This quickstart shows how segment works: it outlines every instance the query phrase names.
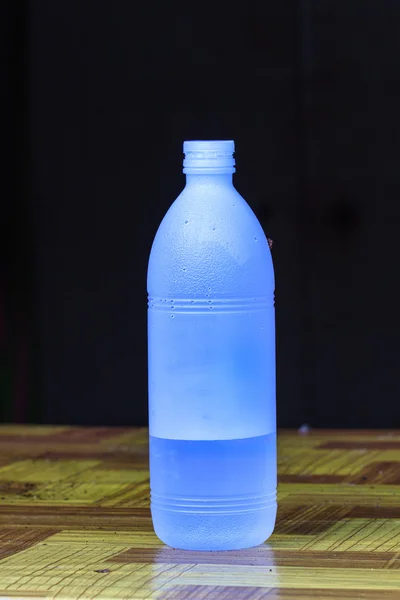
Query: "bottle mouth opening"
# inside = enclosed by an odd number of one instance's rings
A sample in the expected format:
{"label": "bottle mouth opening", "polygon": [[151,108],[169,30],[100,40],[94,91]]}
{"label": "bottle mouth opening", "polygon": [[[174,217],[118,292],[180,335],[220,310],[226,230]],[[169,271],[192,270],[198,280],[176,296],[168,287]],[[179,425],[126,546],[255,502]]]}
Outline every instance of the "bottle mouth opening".
{"label": "bottle mouth opening", "polygon": [[[195,141],[185,141],[183,147],[185,157],[183,163],[184,173],[194,170],[201,172],[209,171],[211,169],[213,173],[217,171],[221,172],[234,173],[235,160],[233,156],[235,148],[233,140],[199,140]],[[223,169],[223,171],[218,170]]]}

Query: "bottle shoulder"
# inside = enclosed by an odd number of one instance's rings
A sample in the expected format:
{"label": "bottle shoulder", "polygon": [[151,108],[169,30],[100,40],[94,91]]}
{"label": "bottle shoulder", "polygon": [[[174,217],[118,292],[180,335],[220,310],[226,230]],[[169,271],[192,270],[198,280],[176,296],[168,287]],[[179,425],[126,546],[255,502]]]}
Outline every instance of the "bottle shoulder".
{"label": "bottle shoulder", "polygon": [[148,292],[154,295],[170,293],[175,294],[200,295],[211,292],[217,295],[263,295],[272,294],[274,287],[274,275],[271,255],[267,239],[257,218],[247,203],[234,187],[223,189],[184,189],[167,212],[156,234],[150,256],[148,274]]}

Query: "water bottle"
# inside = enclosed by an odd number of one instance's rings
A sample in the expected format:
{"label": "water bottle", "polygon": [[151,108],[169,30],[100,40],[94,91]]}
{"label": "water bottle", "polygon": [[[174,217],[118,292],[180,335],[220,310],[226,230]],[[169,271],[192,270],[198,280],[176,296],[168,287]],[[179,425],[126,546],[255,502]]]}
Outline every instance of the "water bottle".
{"label": "water bottle", "polygon": [[194,550],[226,550],[252,547],[264,542],[272,534],[276,516],[276,442],[274,276],[269,244],[254,213],[233,186],[234,160],[234,141],[188,141],[184,143],[186,186],[167,212],[154,239],[148,266],[148,296],[149,408],[151,511],[155,533],[166,544],[176,548]]}

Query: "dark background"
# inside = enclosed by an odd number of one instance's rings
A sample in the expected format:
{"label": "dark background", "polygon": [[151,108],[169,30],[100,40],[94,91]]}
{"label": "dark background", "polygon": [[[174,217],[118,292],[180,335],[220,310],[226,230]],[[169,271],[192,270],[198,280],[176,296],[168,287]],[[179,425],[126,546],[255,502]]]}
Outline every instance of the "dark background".
{"label": "dark background", "polygon": [[81,424],[145,424],[147,419],[146,324],[146,268],[151,242],[162,217],[185,183],[180,164],[183,139],[234,138],[237,149],[236,186],[255,211],[268,235],[272,238],[276,277],[278,415],[280,426],[368,427],[400,427],[398,232],[400,217],[400,7],[398,0],[337,2],[333,0],[263,2],[198,4],[188,3],[136,3],[131,0],[37,0],[33,3],[7,0],[0,5],[2,56],[1,145],[4,151],[1,200],[0,305],[1,420]]}

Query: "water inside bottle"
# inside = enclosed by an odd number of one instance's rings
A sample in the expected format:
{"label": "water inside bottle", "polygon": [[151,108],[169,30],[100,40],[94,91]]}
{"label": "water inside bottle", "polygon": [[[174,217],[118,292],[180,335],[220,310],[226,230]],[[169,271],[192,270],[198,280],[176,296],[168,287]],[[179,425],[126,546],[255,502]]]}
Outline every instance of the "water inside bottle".
{"label": "water inside bottle", "polygon": [[153,520],[158,536],[169,545],[192,549],[208,550],[252,546],[262,543],[273,530],[276,510],[276,435],[272,433],[268,435],[232,440],[175,440],[150,437],[152,480],[151,487]]}

